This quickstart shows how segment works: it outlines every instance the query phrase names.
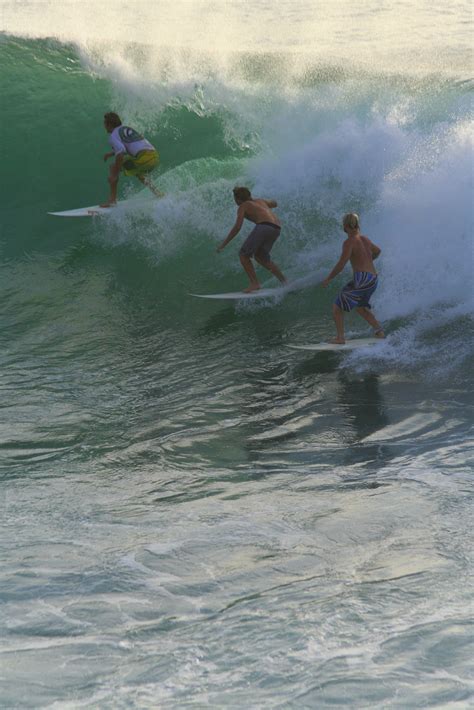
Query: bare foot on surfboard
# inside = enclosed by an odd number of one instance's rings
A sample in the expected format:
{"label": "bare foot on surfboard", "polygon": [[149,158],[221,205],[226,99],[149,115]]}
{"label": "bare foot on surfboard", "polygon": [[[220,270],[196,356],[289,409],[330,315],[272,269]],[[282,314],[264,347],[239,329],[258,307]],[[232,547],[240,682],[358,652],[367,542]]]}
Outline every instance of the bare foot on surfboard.
{"label": "bare foot on surfboard", "polygon": [[116,202],[112,202],[108,201],[110,202],[103,203],[99,205],[99,207],[104,208],[108,208],[112,207],[116,205]]}
{"label": "bare foot on surfboard", "polygon": [[243,290],[243,293],[251,293],[260,290],[260,285],[258,284],[252,284],[247,287],[247,288]]}
{"label": "bare foot on surfboard", "polygon": [[345,344],[345,340],[346,339],[342,338],[343,339],[336,337],[329,340],[328,343],[333,344],[339,345],[343,345]]}

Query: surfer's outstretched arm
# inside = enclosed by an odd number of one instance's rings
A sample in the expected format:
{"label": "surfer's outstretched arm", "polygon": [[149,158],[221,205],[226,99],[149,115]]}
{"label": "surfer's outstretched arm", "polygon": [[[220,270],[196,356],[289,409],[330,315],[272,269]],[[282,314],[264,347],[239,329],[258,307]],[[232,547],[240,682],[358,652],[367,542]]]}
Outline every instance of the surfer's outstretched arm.
{"label": "surfer's outstretched arm", "polygon": [[237,212],[237,218],[235,223],[225,240],[217,247],[217,252],[221,252],[230,241],[237,235],[240,230],[242,226],[245,213],[245,205],[240,205]]}
{"label": "surfer's outstretched arm", "polygon": [[124,159],[124,153],[118,153],[116,157],[115,161],[111,167],[109,173],[108,181],[110,186],[110,194],[109,198],[107,202],[100,205],[102,207],[109,207],[117,202],[117,190],[120,172],[122,168],[122,164]]}
{"label": "surfer's outstretched arm", "polygon": [[371,248],[372,258],[373,260],[377,259],[380,255],[381,254],[381,250],[378,246],[371,242],[370,244]]}
{"label": "surfer's outstretched arm", "polygon": [[351,255],[352,251],[352,244],[348,241],[346,241],[343,246],[341,256],[340,258],[330,273],[327,278],[322,281],[321,284],[324,288],[328,286],[329,282],[337,275],[342,271],[345,265],[349,259]]}

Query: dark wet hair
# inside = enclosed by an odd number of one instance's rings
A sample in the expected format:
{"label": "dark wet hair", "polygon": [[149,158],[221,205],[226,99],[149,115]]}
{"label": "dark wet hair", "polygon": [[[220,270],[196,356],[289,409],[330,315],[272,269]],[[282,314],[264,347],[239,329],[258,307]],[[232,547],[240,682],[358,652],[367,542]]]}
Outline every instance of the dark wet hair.
{"label": "dark wet hair", "polygon": [[250,199],[251,199],[251,194],[250,190],[246,187],[235,187],[233,190],[234,197],[241,202],[244,202]]}
{"label": "dark wet hair", "polygon": [[115,128],[123,124],[120,118],[117,113],[113,112],[108,112],[104,114],[104,121],[107,125],[112,126]]}

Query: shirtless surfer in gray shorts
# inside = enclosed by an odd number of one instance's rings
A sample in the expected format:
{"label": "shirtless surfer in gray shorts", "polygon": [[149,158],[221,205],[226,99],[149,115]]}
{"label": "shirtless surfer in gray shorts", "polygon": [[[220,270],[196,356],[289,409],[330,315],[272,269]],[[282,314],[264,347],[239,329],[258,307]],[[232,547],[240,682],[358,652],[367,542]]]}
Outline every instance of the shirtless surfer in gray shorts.
{"label": "shirtless surfer in gray shorts", "polygon": [[261,289],[251,258],[254,257],[257,262],[277,277],[281,283],[286,283],[286,279],[276,264],[271,261],[270,253],[274,243],[280,235],[281,226],[278,218],[273,213],[271,208],[277,207],[277,201],[253,198],[247,187],[235,187],[233,193],[235,202],[238,206],[236,221],[225,240],[217,247],[217,252],[221,252],[225,247],[238,233],[242,226],[244,218],[255,223],[255,227],[245,241],[240,250],[239,254],[241,263],[250,281],[248,288],[244,289],[245,294]]}

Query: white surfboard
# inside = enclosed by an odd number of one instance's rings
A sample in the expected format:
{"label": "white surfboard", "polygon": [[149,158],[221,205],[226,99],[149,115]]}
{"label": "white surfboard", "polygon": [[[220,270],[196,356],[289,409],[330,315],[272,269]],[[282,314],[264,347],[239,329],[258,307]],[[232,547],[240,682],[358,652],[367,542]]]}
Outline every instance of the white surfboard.
{"label": "white surfboard", "polygon": [[285,286],[286,287],[260,289],[249,293],[245,293],[242,291],[213,294],[201,294],[189,293],[190,296],[206,299],[221,300],[242,300],[275,297],[280,297],[292,291],[297,290],[297,287]]}
{"label": "white surfboard", "polygon": [[374,346],[383,342],[383,339],[371,337],[373,338],[359,338],[346,340],[345,344],[343,345],[324,342],[314,344],[298,345],[287,345],[287,347],[297,350],[314,351],[332,351],[334,352],[351,350],[357,348],[361,348]]}
{"label": "white surfboard", "polygon": [[130,199],[130,200],[121,200],[111,207],[104,208],[99,205],[63,211],[53,212],[48,212],[50,215],[62,217],[84,217],[109,216],[119,211],[123,212],[132,208],[134,211],[148,207],[154,203],[150,200]]}
{"label": "white surfboard", "polygon": [[93,206],[70,210],[55,212],[49,212],[47,213],[54,216],[63,217],[88,217],[110,215],[115,209],[116,211],[118,205],[108,208],[103,208],[98,205]]}

